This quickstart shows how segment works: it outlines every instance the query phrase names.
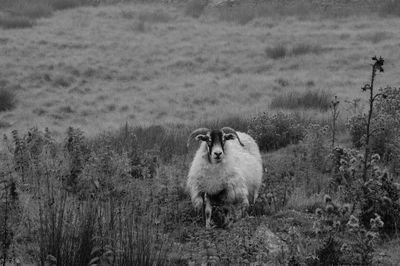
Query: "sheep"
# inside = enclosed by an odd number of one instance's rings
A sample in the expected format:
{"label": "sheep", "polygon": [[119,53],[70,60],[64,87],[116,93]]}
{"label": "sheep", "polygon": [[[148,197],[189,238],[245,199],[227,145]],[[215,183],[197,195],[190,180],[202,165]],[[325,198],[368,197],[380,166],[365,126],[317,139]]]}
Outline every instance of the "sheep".
{"label": "sheep", "polygon": [[211,221],[211,198],[217,197],[226,204],[231,205],[240,205],[242,210],[246,208],[256,200],[261,183],[263,171],[261,155],[258,146],[252,137],[245,133],[236,131],[229,127],[224,127],[219,130],[211,130],[207,128],[200,128],[195,130],[190,134],[187,145],[189,146],[192,139],[202,141],[194,157],[188,174],[187,183],[187,189],[190,195],[192,203],[195,209],[199,210],[203,207],[205,218],[206,228],[210,227]]}

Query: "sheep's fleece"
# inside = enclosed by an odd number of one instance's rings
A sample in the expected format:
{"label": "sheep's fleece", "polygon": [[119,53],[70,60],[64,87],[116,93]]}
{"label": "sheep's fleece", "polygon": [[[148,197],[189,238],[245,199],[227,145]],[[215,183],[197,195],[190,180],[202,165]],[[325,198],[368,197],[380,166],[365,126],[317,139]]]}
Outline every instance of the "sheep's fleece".
{"label": "sheep's fleece", "polygon": [[192,202],[195,208],[200,208],[202,203],[201,193],[204,192],[210,195],[215,195],[226,189],[227,194],[225,199],[226,203],[240,202],[247,206],[250,202],[254,202],[258,195],[258,191],[260,187],[262,178],[262,161],[259,149],[253,138],[246,133],[238,132],[237,133],[244,146],[241,146],[236,138],[233,140],[226,140],[224,147],[224,158],[221,163],[215,164],[211,164],[207,158],[208,154],[207,150],[206,143],[202,142],[194,157],[188,176],[187,187],[190,194]]}

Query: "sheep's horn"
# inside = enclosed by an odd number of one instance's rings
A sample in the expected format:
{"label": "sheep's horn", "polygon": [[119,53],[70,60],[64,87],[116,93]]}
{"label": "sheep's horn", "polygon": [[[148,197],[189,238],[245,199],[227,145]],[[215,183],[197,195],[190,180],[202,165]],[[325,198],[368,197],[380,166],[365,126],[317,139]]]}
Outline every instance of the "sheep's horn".
{"label": "sheep's horn", "polygon": [[224,127],[220,130],[224,133],[227,134],[227,133],[231,133],[235,135],[237,138],[241,146],[245,146],[244,145],[241,141],[236,131],[237,130],[232,129],[234,128],[228,127]]}
{"label": "sheep's horn", "polygon": [[195,130],[190,134],[190,135],[187,142],[187,147],[189,147],[190,143],[191,140],[198,135],[202,134],[206,134],[211,130],[207,128],[199,128]]}

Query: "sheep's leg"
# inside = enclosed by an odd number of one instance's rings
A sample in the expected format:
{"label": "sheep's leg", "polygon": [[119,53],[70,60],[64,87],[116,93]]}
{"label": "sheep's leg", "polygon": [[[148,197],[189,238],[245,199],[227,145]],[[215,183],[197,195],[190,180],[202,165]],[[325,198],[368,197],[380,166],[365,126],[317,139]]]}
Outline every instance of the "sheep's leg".
{"label": "sheep's leg", "polygon": [[203,216],[205,220],[206,229],[211,227],[211,219],[212,207],[209,199],[206,193],[203,193]]}
{"label": "sheep's leg", "polygon": [[227,202],[233,203],[234,207],[234,214],[235,220],[244,217],[244,216],[248,207],[249,207],[249,203],[247,189],[243,188],[242,189],[238,188],[234,189],[232,188],[228,190],[227,191]]}
{"label": "sheep's leg", "polygon": [[192,188],[190,192],[190,193],[192,204],[194,207],[196,211],[198,211],[202,210],[203,202],[203,194],[205,194],[200,192],[196,189],[194,189]]}

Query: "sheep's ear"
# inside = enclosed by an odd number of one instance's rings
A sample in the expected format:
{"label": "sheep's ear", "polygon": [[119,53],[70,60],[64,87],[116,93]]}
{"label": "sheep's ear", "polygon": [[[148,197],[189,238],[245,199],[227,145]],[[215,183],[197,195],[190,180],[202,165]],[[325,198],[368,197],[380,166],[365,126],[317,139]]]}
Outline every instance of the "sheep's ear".
{"label": "sheep's ear", "polygon": [[224,135],[224,140],[234,140],[236,136],[234,135],[236,134],[229,133]]}
{"label": "sheep's ear", "polygon": [[210,138],[206,135],[204,135],[200,134],[202,135],[198,135],[194,138],[198,141],[208,141],[209,139]]}

